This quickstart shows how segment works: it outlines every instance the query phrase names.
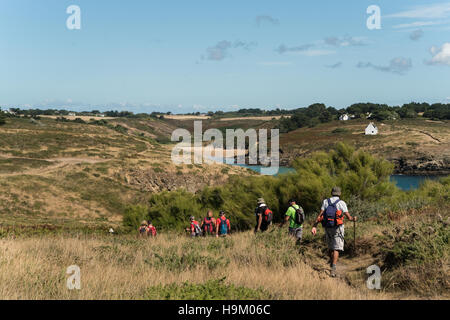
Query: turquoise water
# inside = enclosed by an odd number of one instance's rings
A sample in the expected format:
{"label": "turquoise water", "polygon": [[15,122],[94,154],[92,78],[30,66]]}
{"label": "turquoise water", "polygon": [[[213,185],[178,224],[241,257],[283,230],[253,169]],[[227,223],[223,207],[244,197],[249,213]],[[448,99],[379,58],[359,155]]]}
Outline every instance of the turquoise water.
{"label": "turquoise water", "polygon": [[[441,176],[433,176],[401,175],[392,175],[390,178],[392,182],[394,182],[400,189],[405,190],[413,190],[418,188],[425,180],[430,179],[437,179]],[[252,165],[238,164],[235,163],[231,164],[249,169],[261,174],[261,169],[263,166],[256,165]],[[280,167],[277,175],[293,172],[296,170],[290,167]],[[213,160],[220,161],[220,160],[216,158],[212,158]],[[223,161],[224,159],[220,159]]]}
{"label": "turquoise water", "polygon": [[420,185],[423,182],[428,179],[436,179],[440,177],[438,176],[418,176],[398,175],[393,175],[390,177],[391,181],[396,183],[397,187],[398,187],[403,190],[410,190],[417,189]]}
{"label": "turquoise water", "polygon": [[[250,169],[258,173],[261,173],[261,168],[264,166],[252,165],[236,164],[232,164],[234,165]],[[279,167],[278,174],[276,175],[278,175],[291,172],[295,172],[295,170],[294,168],[286,167]]]}
{"label": "turquoise water", "polygon": [[[395,183],[400,189],[405,190],[413,190],[418,188],[422,182],[428,179],[436,179],[440,176],[419,176],[397,175],[391,175],[391,181]],[[250,165],[234,164],[242,167],[250,169],[256,172],[261,173],[262,166]],[[279,170],[278,175],[295,171],[295,168],[285,167],[280,167]]]}

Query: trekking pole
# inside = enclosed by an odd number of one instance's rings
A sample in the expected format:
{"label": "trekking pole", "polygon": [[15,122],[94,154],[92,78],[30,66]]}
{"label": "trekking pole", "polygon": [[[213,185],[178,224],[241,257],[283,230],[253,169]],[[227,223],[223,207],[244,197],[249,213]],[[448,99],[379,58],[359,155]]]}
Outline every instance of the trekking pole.
{"label": "trekking pole", "polygon": [[[354,252],[356,256],[356,222],[357,221],[353,220],[354,224],[354,233],[353,231],[354,237]],[[355,217],[354,218],[355,220]]]}

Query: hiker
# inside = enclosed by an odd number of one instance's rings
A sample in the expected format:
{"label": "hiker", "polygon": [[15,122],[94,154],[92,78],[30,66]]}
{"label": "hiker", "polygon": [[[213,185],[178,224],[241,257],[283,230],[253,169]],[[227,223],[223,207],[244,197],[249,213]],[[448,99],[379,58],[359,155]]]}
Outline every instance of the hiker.
{"label": "hiker", "polygon": [[191,237],[197,237],[202,235],[202,232],[199,223],[196,221],[194,216],[191,216],[190,219],[190,228],[189,226],[186,230],[190,232]]}
{"label": "hiker", "polygon": [[303,225],[305,218],[304,211],[302,207],[298,205],[294,199],[288,200],[289,206],[285,214],[285,219],[281,222],[280,227],[283,227],[286,222],[289,222],[289,234],[296,238],[297,245],[301,242],[302,238],[303,230]]}
{"label": "hiker", "polygon": [[338,187],[333,187],[331,193],[332,197],[324,200],[319,214],[315,222],[311,231],[313,235],[316,235],[317,230],[316,228],[318,223],[321,222],[324,228],[330,256],[331,277],[336,277],[336,266],[339,255],[339,251],[344,251],[344,219],[345,215],[350,221],[356,221],[357,217],[351,217],[348,211],[346,203],[340,199],[341,193],[341,189]]}
{"label": "hiker", "polygon": [[256,223],[255,229],[254,232],[256,233],[259,231],[263,232],[267,230],[272,221],[273,215],[272,211],[271,211],[265,203],[265,200],[262,198],[258,198],[257,203],[257,208],[255,209]]}
{"label": "hiker", "polygon": [[140,225],[138,229],[139,235],[142,237],[147,236],[147,234],[148,222],[145,220],[143,220]]}
{"label": "hiker", "polygon": [[147,235],[150,237],[155,237],[157,235],[157,231],[155,227],[153,226],[152,222],[149,221],[148,224],[147,231]]}
{"label": "hiker", "polygon": [[201,226],[202,231],[204,236],[209,235],[213,235],[215,226],[216,224],[216,220],[213,216],[213,214],[212,210],[208,210],[207,215],[202,221]]}
{"label": "hiker", "polygon": [[224,211],[220,211],[218,220],[217,218],[216,221],[216,237],[222,236],[220,237],[225,237],[229,234],[231,230],[230,223],[229,219],[226,218],[225,213]]}

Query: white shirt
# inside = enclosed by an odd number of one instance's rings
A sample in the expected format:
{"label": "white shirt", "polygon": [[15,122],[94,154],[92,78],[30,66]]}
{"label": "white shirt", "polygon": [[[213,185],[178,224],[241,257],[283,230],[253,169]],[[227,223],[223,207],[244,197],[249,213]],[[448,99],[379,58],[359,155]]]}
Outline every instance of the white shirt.
{"label": "white shirt", "polygon": [[[343,214],[344,213],[348,212],[347,205],[343,200],[340,200],[337,204],[336,206],[337,210],[341,210]],[[321,209],[321,210],[325,211],[325,210],[328,206],[328,199],[325,199],[323,202]],[[331,203],[333,203],[339,199],[339,197],[335,196],[334,196],[330,198]]]}

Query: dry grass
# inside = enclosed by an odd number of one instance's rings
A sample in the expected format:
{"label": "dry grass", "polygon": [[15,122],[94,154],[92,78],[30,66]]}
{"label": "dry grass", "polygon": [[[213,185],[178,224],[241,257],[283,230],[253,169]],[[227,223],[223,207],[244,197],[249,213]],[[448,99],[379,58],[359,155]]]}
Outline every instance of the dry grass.
{"label": "dry grass", "polygon": [[[226,282],[254,289],[264,288],[276,299],[361,299],[386,298],[384,293],[375,293],[366,289],[351,287],[341,280],[329,278],[315,271],[305,264],[289,238],[283,236],[279,243],[267,247],[250,232],[233,235],[227,239],[191,239],[177,235],[163,234],[154,239],[138,239],[128,236],[100,236],[63,238],[58,236],[44,238],[0,239],[0,299],[143,299],[148,288],[159,284],[182,283],[186,281],[193,283],[201,283],[226,276]],[[78,265],[81,269],[81,290],[67,290],[66,285],[66,268],[71,265]],[[173,258],[182,256],[183,252],[189,255],[183,264],[177,264]],[[163,257],[163,261],[156,258],[155,253]],[[196,260],[200,254],[205,260]]]}

